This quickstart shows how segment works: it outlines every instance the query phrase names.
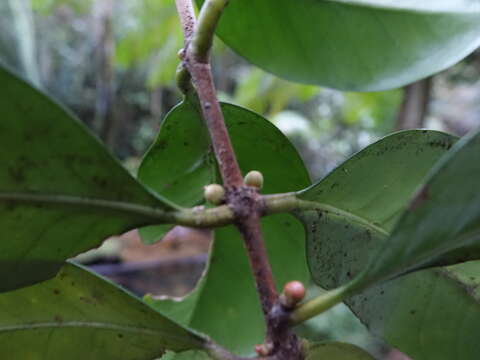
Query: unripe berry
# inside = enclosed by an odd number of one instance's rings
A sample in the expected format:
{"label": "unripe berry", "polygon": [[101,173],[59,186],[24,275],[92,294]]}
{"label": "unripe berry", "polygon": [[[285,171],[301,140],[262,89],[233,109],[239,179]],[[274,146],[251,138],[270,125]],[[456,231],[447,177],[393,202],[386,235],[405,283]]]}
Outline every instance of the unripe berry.
{"label": "unripe berry", "polygon": [[262,173],[258,171],[251,171],[246,174],[246,175],[244,180],[246,185],[250,187],[255,187],[259,189],[263,188],[263,183],[264,181]]}
{"label": "unripe berry", "polygon": [[204,187],[204,196],[207,201],[214,205],[218,205],[223,201],[225,194],[225,192],[224,187],[218,184],[211,184]]}
{"label": "unripe berry", "polygon": [[280,302],[285,308],[290,309],[294,308],[296,305],[304,299],[306,292],[305,286],[301,282],[297,281],[292,281],[287,283],[284,287],[282,294],[280,296]]}

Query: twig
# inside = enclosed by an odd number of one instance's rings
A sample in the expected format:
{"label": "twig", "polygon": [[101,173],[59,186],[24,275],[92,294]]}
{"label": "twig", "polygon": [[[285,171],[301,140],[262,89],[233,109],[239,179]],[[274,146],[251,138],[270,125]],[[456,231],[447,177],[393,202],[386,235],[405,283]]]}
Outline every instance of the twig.
{"label": "twig", "polygon": [[191,48],[192,54],[196,61],[203,63],[208,63],[210,50],[213,44],[214,33],[224,8],[228,5],[228,0],[206,0],[201,10],[195,31],[191,39]]}
{"label": "twig", "polygon": [[320,314],[341,302],[348,294],[352,286],[350,282],[347,286],[341,287],[327,292],[313,299],[302,304],[295,309],[290,315],[290,325],[293,326],[297,325],[307,320]]}
{"label": "twig", "polygon": [[[202,47],[198,49],[195,45],[210,43],[210,45],[212,40],[202,40],[200,34],[197,34],[197,29],[201,29],[212,28],[210,24],[204,21],[211,22],[216,24],[221,13],[221,7],[217,6],[222,2],[225,7],[227,0],[207,0],[199,15],[200,20],[195,26],[195,33],[191,35],[192,18],[190,14],[191,4],[191,0],[176,0],[177,7],[181,11],[179,13],[181,17],[188,13],[188,18],[181,21],[186,37],[186,47],[183,56],[184,63],[191,75],[199,98],[203,116],[206,122],[210,135],[223,180],[225,188],[236,187],[241,187],[243,184],[243,178],[234,153],[217,97],[210,66],[208,62],[208,53],[209,49]],[[214,2],[216,12],[207,16],[205,13],[210,7],[209,2]],[[207,31],[201,31],[204,36],[211,36],[214,34]],[[193,39],[190,45],[190,40],[193,35]]]}
{"label": "twig", "polygon": [[179,16],[184,34],[184,39],[185,45],[188,45],[193,35],[196,21],[195,13],[194,12],[193,5],[191,0],[176,0],[176,5]]}
{"label": "twig", "polygon": [[[266,317],[277,295],[273,282],[273,277],[261,235],[258,214],[258,195],[244,186],[243,178],[236,158],[218,101],[208,58],[209,48],[212,42],[213,32],[227,0],[207,0],[201,11],[192,42],[183,53],[185,66],[191,74],[210,136],[223,180],[227,193],[227,203],[233,210],[237,225],[244,235],[252,266],[264,311]],[[188,6],[184,4],[187,0],[177,0],[177,7],[183,10]],[[188,21],[182,21],[182,24],[188,24]],[[187,29],[183,30],[187,35]]]}
{"label": "twig", "polygon": [[[238,221],[237,226],[245,241],[245,245],[249,255],[250,264],[254,273],[254,277],[256,280],[256,285],[260,299],[263,313],[265,314],[268,322],[268,315],[272,308],[278,296],[277,296],[271,267],[268,259],[266,250],[260,229],[259,217],[254,212],[253,214],[240,221]],[[271,329],[267,329],[271,333]]]}
{"label": "twig", "polygon": [[[278,348],[273,350],[282,355],[276,359],[297,359],[301,358],[296,349],[288,355],[281,341],[275,341],[275,322],[270,315],[272,309],[278,298],[274,283],[273,276],[260,229],[260,217],[263,212],[263,204],[257,190],[251,187],[245,186],[241,172],[234,152],[217,97],[209,62],[209,54],[213,39],[215,29],[228,0],[205,0],[192,36],[190,31],[192,23],[189,13],[191,6],[190,0],[176,0],[180,16],[185,18],[181,21],[186,36],[185,49],[181,54],[184,65],[190,74],[197,93],[202,111],[211,139],[213,147],[226,192],[226,204],[232,209],[234,216],[234,221],[244,238],[259,295],[267,325],[267,342],[274,343]],[[296,343],[296,338],[292,334],[290,343]]]}

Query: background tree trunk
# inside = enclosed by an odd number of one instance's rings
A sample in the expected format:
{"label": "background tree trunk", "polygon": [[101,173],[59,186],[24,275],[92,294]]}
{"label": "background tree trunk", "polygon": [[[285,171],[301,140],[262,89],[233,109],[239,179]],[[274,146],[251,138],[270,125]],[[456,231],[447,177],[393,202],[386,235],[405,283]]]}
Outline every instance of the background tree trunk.
{"label": "background tree trunk", "polygon": [[411,84],[404,87],[404,97],[399,111],[397,116],[395,128],[397,130],[417,128],[421,128],[424,127],[425,119],[428,112],[428,108],[431,92],[432,77],[430,77]]}
{"label": "background tree trunk", "polygon": [[97,94],[96,99],[94,127],[96,131],[109,148],[113,149],[116,143],[116,137],[118,130],[118,122],[114,112],[115,104],[115,76],[114,72],[115,42],[112,23],[114,5],[112,0],[104,0],[96,3],[94,10],[95,36],[97,42],[95,47],[96,75],[96,88]]}

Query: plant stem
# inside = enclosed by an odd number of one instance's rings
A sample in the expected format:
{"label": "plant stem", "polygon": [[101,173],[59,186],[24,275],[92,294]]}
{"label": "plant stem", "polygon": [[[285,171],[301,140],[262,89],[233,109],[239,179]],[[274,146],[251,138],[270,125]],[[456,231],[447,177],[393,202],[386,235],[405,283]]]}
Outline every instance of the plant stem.
{"label": "plant stem", "polygon": [[[268,323],[268,316],[278,296],[276,292],[271,266],[269,262],[266,250],[260,229],[260,224],[259,217],[255,212],[251,216],[247,217],[236,224],[245,241],[245,245],[249,256],[249,260],[253,271],[257,289],[261,303],[262,309]],[[269,332],[272,332],[267,325],[267,327]]]}
{"label": "plant stem", "polygon": [[[195,25],[195,29],[191,43],[189,38],[192,16],[182,20],[186,37],[186,48],[183,54],[183,58],[185,66],[189,71],[196,89],[199,98],[203,116],[209,131],[215,153],[225,187],[241,187],[243,184],[243,179],[227,130],[217,97],[210,66],[208,59],[208,54],[209,50],[202,46],[212,43],[213,31],[223,8],[227,2],[226,0],[207,0],[200,11],[199,22]],[[179,13],[182,17],[191,7],[191,0],[176,0],[177,8],[182,10]],[[209,9],[212,9],[211,2],[215,3],[213,14],[208,14]],[[200,49],[194,46],[201,45]],[[204,29],[212,29],[212,31],[207,31]],[[204,39],[204,37],[209,37],[209,39]],[[199,35],[198,30],[202,31]]]}
{"label": "plant stem", "polygon": [[71,206],[76,208],[81,207],[128,214],[132,216],[137,216],[143,220],[146,224],[173,224],[194,227],[198,227],[209,228],[222,226],[233,223],[234,219],[234,215],[231,209],[225,205],[207,209],[202,207],[189,209],[184,209],[168,210],[134,203],[114,201],[94,198],[89,198],[55,194],[10,193],[4,193],[0,192],[0,203],[5,202],[12,204],[20,203],[27,204],[58,205]]}
{"label": "plant stem", "polygon": [[313,299],[302,304],[295,309],[290,315],[290,323],[292,326],[297,325],[322,313],[341,302],[348,295],[351,288],[352,283],[350,283],[345,286],[340,287],[336,289],[331,290]]}
{"label": "plant stem", "polygon": [[[241,172],[234,152],[217,97],[209,60],[209,55],[212,44],[215,29],[228,0],[206,0],[200,11],[199,20],[195,26],[195,30],[191,38],[189,30],[192,23],[192,17],[182,19],[186,41],[185,49],[182,53],[182,57],[185,68],[189,71],[198,96],[203,116],[210,135],[213,147],[226,192],[226,204],[232,209],[234,216],[234,222],[240,231],[244,239],[267,326],[267,341],[274,342],[276,328],[269,314],[278,298],[274,282],[273,275],[260,229],[260,217],[263,212],[263,202],[257,191],[253,188],[245,186]],[[185,16],[191,6],[190,0],[175,0],[181,17]],[[291,339],[294,343],[297,339],[292,335]],[[278,351],[282,353],[281,342]]]}
{"label": "plant stem", "polygon": [[209,63],[199,63],[195,61],[187,55],[186,59],[186,66],[190,73],[199,98],[203,116],[206,122],[210,135],[224,185],[227,191],[230,188],[238,188],[243,186],[243,178],[236,158],[233,149],[219,104],[216,98],[216,91],[214,85]]}
{"label": "plant stem", "polygon": [[192,2],[191,0],[176,0],[176,6],[179,16],[184,34],[184,42],[186,46],[187,46],[193,36],[196,20]]}
{"label": "plant stem", "polygon": [[[171,209],[165,209],[133,203],[101,199],[58,194],[49,194],[21,192],[0,192],[0,202],[53,205],[54,204],[79,207],[87,207],[119,212],[143,217],[145,221],[154,224],[171,224],[204,228],[215,228],[238,222],[232,206],[222,205],[212,208],[196,207],[190,209],[182,208],[170,205]],[[295,193],[286,193],[261,196],[256,196],[255,203],[255,211],[259,217],[279,213],[314,210],[324,211],[347,218],[385,236],[390,235],[383,229],[378,227],[364,219],[326,204],[301,200],[296,197]]]}
{"label": "plant stem", "polygon": [[260,229],[259,212],[260,205],[258,193],[244,186],[243,178],[234,152],[217,97],[209,61],[209,51],[213,41],[214,31],[222,12],[228,1],[224,0],[207,0],[201,10],[192,40],[186,51],[184,62],[190,73],[198,95],[202,112],[210,134],[214,150],[227,193],[227,203],[233,210],[237,225],[244,238],[264,314],[266,318],[274,303],[277,296],[272,273]]}
{"label": "plant stem", "polygon": [[207,63],[209,58],[209,53],[213,43],[214,33],[222,13],[228,2],[228,0],[207,0],[204,4],[200,12],[200,13],[196,28],[191,41],[191,48],[192,54],[197,61],[203,63]]}

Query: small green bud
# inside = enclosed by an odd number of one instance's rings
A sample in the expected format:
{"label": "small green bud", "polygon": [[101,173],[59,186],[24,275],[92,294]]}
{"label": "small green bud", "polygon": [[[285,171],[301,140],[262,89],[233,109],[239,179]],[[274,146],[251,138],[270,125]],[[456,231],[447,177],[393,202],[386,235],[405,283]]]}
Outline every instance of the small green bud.
{"label": "small green bud", "polygon": [[204,187],[204,196],[206,200],[212,204],[217,205],[218,205],[224,200],[225,192],[224,187],[218,184],[211,184]]}
{"label": "small green bud", "polygon": [[251,171],[246,174],[246,175],[244,179],[246,185],[251,187],[255,187],[259,189],[263,188],[263,181],[264,181],[262,173],[258,171]]}

